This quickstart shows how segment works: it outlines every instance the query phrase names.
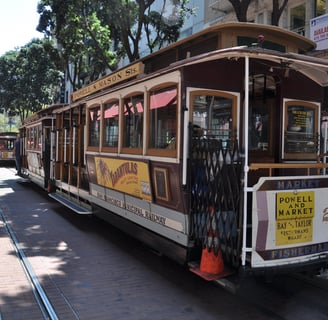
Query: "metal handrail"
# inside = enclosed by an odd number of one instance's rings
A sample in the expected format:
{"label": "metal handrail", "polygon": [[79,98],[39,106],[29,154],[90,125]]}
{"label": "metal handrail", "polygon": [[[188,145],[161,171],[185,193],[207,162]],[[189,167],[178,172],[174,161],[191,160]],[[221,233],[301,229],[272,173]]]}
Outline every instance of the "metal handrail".
{"label": "metal handrail", "polygon": [[307,169],[307,175],[311,175],[311,169],[317,169],[317,174],[319,174],[321,169],[327,169],[328,167],[328,163],[251,163],[249,166],[249,170],[268,169],[269,171],[269,175],[271,178],[272,174],[272,170],[275,169]]}

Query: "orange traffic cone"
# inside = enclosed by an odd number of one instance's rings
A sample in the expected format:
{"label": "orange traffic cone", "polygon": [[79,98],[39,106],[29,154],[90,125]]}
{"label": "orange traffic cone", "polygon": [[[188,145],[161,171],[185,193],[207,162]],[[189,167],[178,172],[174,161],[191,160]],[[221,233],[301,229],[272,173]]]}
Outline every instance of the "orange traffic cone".
{"label": "orange traffic cone", "polygon": [[[209,250],[206,246],[204,249],[203,247],[200,265],[200,270],[201,272],[213,275],[219,274],[223,272],[224,270],[224,263],[222,257],[221,252],[219,249],[217,255],[215,253],[213,247]],[[209,215],[211,220],[213,219],[214,211],[214,207],[210,205],[209,210]],[[215,238],[219,238],[217,232],[210,231],[209,233],[208,231],[208,238],[213,237],[213,233],[215,234]]]}
{"label": "orange traffic cone", "polygon": [[202,251],[201,261],[200,266],[200,271],[205,273],[212,274],[218,274],[223,272],[224,270],[224,265],[220,249],[217,255],[215,255],[214,250],[209,251],[208,248],[204,248]]}

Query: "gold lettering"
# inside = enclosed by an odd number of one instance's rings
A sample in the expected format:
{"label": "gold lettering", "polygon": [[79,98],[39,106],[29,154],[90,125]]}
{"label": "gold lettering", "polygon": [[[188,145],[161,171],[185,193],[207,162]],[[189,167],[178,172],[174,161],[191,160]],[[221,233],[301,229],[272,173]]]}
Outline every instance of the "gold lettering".
{"label": "gold lettering", "polygon": [[136,76],[143,72],[143,64],[140,62],[121,70],[115,73],[113,73],[105,77],[94,82],[88,86],[78,90],[72,93],[71,98],[72,102],[91,94],[120,82]]}

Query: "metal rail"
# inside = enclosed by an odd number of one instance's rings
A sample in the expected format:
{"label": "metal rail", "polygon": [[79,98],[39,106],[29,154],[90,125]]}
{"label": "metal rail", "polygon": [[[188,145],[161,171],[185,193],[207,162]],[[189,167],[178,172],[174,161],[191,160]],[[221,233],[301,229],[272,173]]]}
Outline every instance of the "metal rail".
{"label": "metal rail", "polygon": [[[0,216],[5,226],[7,232],[11,239],[17,255],[21,262],[23,268],[30,282],[34,295],[44,317],[44,319],[56,320],[59,319],[56,314],[48,298],[39,282],[37,277],[32,268],[28,260],[20,246],[16,237],[1,209],[0,210]],[[0,319],[1,320],[1,314]]]}
{"label": "metal rail", "polygon": [[311,175],[311,169],[316,170],[316,174],[320,175],[320,170],[328,168],[328,163],[251,163],[249,166],[249,170],[252,170],[265,169],[269,170],[269,175],[271,178],[272,174],[272,170],[277,169],[304,169],[307,171],[307,175]]}

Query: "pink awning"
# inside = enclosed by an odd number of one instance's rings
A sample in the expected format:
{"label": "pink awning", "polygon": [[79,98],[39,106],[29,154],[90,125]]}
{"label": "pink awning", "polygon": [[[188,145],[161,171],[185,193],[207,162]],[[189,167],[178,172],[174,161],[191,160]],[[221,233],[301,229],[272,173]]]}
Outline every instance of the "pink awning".
{"label": "pink awning", "polygon": [[100,108],[95,108],[97,109],[90,109],[90,113],[89,111],[91,121],[94,121],[95,117],[96,114],[95,114],[97,111],[97,119],[95,120],[99,120],[100,118]]}
{"label": "pink awning", "polygon": [[113,117],[118,116],[119,112],[119,107],[116,103],[115,105],[112,105],[111,108],[105,110],[105,119],[108,118],[115,118]]}
{"label": "pink awning", "polygon": [[[136,105],[136,108],[138,113],[142,113],[144,112],[142,103],[138,102]],[[132,103],[129,102],[128,105],[131,112],[134,113],[134,108],[132,107]],[[127,112],[127,109],[125,105],[124,106],[124,114],[128,113]]]}
{"label": "pink awning", "polygon": [[171,89],[173,90],[164,91],[150,96],[150,109],[154,109],[164,107],[168,105],[169,104],[176,104],[177,100],[176,101],[177,95],[177,89]]}

